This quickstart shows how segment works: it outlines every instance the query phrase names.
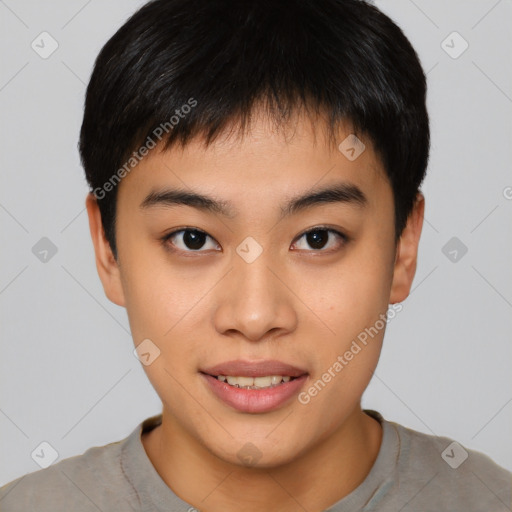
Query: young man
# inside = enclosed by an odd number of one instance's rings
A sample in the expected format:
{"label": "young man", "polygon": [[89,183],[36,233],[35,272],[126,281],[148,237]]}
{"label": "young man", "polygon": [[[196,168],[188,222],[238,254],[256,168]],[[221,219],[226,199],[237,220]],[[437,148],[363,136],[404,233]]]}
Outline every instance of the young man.
{"label": "young man", "polygon": [[87,92],[79,149],[91,191],[86,201],[98,272],[109,300],[127,309],[135,347],[149,379],[163,402],[162,414],[143,421],[127,439],[91,450],[14,481],[0,489],[2,511],[102,510],[203,511],[501,511],[511,510],[511,474],[485,456],[448,439],[418,433],[361,408],[361,399],[379,360],[387,317],[394,315],[408,295],[414,276],[425,201],[419,189],[427,167],[429,140],[425,77],[414,49],[397,26],[376,8],[360,0],[156,0],[143,7],[113,36],[100,53]]}

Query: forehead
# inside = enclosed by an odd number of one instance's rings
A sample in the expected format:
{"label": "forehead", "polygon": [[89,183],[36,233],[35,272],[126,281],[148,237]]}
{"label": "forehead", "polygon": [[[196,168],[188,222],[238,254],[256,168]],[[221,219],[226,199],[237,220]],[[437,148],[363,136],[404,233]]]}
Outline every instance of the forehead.
{"label": "forehead", "polygon": [[284,124],[278,125],[260,110],[255,112],[250,124],[244,132],[234,125],[208,144],[202,136],[191,140],[183,147],[177,144],[165,150],[162,143],[150,151],[120,183],[119,202],[141,205],[149,193],[169,187],[184,189],[221,198],[235,215],[245,208],[261,208],[276,202],[282,203],[283,196],[294,196],[299,192],[344,183],[362,189],[370,204],[389,199],[391,190],[380,160],[374,151],[371,141],[363,135],[354,135],[349,122],[340,127],[333,141],[329,136],[325,120],[320,117],[313,118],[297,112]]}

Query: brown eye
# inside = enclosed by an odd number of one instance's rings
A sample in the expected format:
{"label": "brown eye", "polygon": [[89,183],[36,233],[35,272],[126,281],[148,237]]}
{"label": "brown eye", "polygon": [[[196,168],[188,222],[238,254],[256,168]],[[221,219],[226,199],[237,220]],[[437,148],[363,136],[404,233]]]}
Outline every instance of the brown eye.
{"label": "brown eye", "polygon": [[204,252],[200,249],[215,249],[218,247],[213,238],[203,231],[190,228],[186,228],[174,232],[166,236],[165,239],[166,243],[172,245],[175,249],[187,252]]}
{"label": "brown eye", "polygon": [[310,250],[320,252],[329,252],[341,247],[347,240],[347,237],[342,233],[336,230],[320,227],[316,227],[303,234],[294,245],[295,248],[301,250]]}
{"label": "brown eye", "polygon": [[309,245],[314,249],[321,249],[328,243],[329,237],[329,232],[326,230],[318,230],[316,231],[311,231],[306,234],[306,240]]}

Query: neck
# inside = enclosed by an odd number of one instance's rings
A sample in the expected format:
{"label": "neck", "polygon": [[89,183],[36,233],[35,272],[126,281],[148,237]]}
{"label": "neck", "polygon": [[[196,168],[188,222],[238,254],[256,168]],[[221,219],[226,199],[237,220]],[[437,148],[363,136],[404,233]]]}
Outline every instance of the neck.
{"label": "neck", "polygon": [[249,512],[265,510],[279,510],[285,512],[301,510],[323,510],[345,497],[364,481],[377,457],[382,439],[382,429],[378,421],[364,413],[358,405],[339,429],[288,464],[270,468],[249,468],[228,463],[217,457],[180,428],[164,409],[161,425],[142,436],[142,443],[149,458],[161,477],[177,496],[200,510],[231,512],[242,510]]}

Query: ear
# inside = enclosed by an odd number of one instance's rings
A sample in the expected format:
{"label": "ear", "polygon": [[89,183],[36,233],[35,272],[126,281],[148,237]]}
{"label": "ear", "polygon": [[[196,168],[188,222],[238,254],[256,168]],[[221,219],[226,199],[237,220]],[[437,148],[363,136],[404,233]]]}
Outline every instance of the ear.
{"label": "ear", "polygon": [[394,269],[390,298],[390,303],[393,304],[405,300],[409,294],[416,270],[418,247],[423,224],[425,200],[423,194],[418,191],[415,201],[413,209],[408,218],[407,223],[400,237],[397,248]]}
{"label": "ear", "polygon": [[105,236],[100,211],[96,197],[90,192],[86,199],[86,205],[89,221],[90,232],[95,252],[96,267],[106,295],[112,302],[120,306],[125,306],[125,302],[119,267],[118,263],[115,259],[109,243]]}

